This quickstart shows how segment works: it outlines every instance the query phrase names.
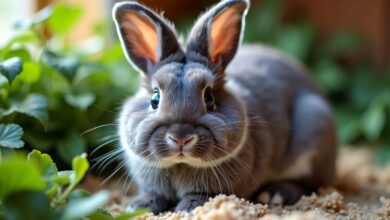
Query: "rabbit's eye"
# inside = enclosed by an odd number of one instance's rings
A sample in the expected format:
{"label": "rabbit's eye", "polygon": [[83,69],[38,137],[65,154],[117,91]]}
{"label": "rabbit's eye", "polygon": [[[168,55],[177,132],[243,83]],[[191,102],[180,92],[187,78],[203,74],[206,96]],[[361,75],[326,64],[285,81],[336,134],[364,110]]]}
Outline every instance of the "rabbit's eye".
{"label": "rabbit's eye", "polygon": [[160,98],[159,92],[158,90],[154,90],[153,93],[152,97],[151,98],[151,106],[153,109],[157,109],[159,104]]}
{"label": "rabbit's eye", "polygon": [[212,93],[208,91],[206,91],[204,96],[204,100],[207,108],[209,110],[213,110],[215,106],[215,101],[214,97]]}

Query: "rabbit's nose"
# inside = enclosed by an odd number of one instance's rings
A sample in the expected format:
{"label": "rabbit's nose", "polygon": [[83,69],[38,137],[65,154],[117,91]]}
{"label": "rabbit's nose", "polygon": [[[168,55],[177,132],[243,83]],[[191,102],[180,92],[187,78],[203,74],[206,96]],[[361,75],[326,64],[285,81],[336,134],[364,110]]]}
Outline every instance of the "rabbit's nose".
{"label": "rabbit's nose", "polygon": [[178,151],[183,152],[184,147],[185,148],[189,148],[196,143],[198,136],[195,134],[188,135],[184,137],[178,137],[172,134],[169,134],[169,132],[166,136],[166,140],[168,144],[169,145],[173,147],[177,148]]}

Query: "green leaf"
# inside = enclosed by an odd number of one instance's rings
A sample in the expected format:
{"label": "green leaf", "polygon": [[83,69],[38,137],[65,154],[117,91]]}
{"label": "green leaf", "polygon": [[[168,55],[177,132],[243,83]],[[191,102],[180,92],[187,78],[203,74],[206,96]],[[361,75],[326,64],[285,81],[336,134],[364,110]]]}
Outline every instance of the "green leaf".
{"label": "green leaf", "polygon": [[23,65],[23,70],[19,76],[18,75],[18,79],[25,83],[32,84],[37,82],[40,78],[41,74],[40,70],[40,66],[38,64],[31,62],[25,62]]}
{"label": "green leaf", "polygon": [[52,199],[58,195],[58,194],[61,190],[61,186],[59,184],[55,183],[51,183],[53,182],[49,183],[47,188],[45,192],[46,195],[51,199]]}
{"label": "green leaf", "polygon": [[372,103],[368,109],[364,114],[362,120],[362,125],[365,136],[368,140],[373,141],[377,140],[379,137],[384,127],[386,118],[385,107],[381,101],[377,100]]}
{"label": "green leaf", "polygon": [[5,219],[5,213],[4,206],[2,205],[0,205],[0,219],[3,219],[1,220]]}
{"label": "green leaf", "polygon": [[125,60],[126,59],[121,47],[121,45],[118,41],[111,46],[110,47],[105,49],[105,53],[102,54],[101,60],[104,64],[108,64],[117,62],[121,60]]}
{"label": "green leaf", "polygon": [[275,46],[279,48],[286,53],[293,57],[302,61],[306,60],[308,57],[309,51],[311,47],[313,40],[314,33],[314,29],[312,25],[305,23],[293,26],[288,26],[280,30],[280,32],[277,36]]}
{"label": "green leaf", "polygon": [[0,63],[0,73],[6,77],[10,83],[16,78],[16,76],[22,72],[22,60],[18,57],[14,57]]}
{"label": "green leaf", "polygon": [[80,61],[77,57],[71,56],[61,56],[50,51],[45,51],[43,52],[42,57],[43,62],[60,73],[64,76],[69,80],[72,80],[76,72],[80,65]]}
{"label": "green leaf", "polygon": [[348,81],[348,85],[350,86],[347,91],[349,94],[348,100],[354,105],[355,109],[361,110],[365,110],[372,102],[379,93],[380,95],[380,89],[387,87],[381,83],[386,82],[382,79],[376,77],[380,75],[380,74],[376,72],[373,67],[360,66],[360,65],[354,69],[350,76],[351,77]]}
{"label": "green leaf", "polygon": [[85,141],[77,132],[73,131],[71,131],[66,138],[59,143],[57,148],[57,152],[64,162],[71,164],[72,160],[75,156],[79,155],[86,151],[86,145]]}
{"label": "green leaf", "polygon": [[105,191],[101,191],[87,198],[80,199],[76,200],[71,200],[68,205],[64,212],[63,218],[66,220],[69,219],[77,219],[85,217],[97,210],[98,208],[102,206],[108,201],[109,197],[109,193]]}
{"label": "green leaf", "polygon": [[83,189],[76,189],[74,190],[70,193],[70,194],[68,198],[70,200],[76,200],[86,198],[92,195],[87,191]]}
{"label": "green leaf", "polygon": [[109,214],[104,212],[102,212],[99,210],[96,211],[92,213],[92,214],[88,216],[88,219],[95,220],[112,220],[115,218],[113,217]]}
{"label": "green leaf", "polygon": [[28,32],[22,32],[22,33],[17,35],[13,37],[11,41],[14,43],[27,43],[32,42],[36,40],[37,40],[37,38],[36,34],[31,31],[26,31]]}
{"label": "green leaf", "polygon": [[[4,59],[11,59],[15,57],[19,58],[21,59],[23,63],[29,61],[31,61],[31,57],[30,54],[26,48],[16,48],[18,49],[13,49],[9,51],[5,54]],[[24,69],[24,66],[23,67]]]}
{"label": "green leaf", "polygon": [[361,50],[364,42],[361,35],[360,34],[356,32],[347,31],[344,31],[336,33],[332,36],[323,44],[324,50],[325,52],[331,56],[339,56],[351,54],[355,54]]}
{"label": "green leaf", "polygon": [[89,168],[89,163],[87,159],[87,155],[84,153],[79,156],[77,156],[73,159],[72,164],[72,169],[74,170],[75,174],[74,179],[71,181],[74,183],[78,183],[82,180]]}
{"label": "green leaf", "polygon": [[58,170],[56,165],[48,154],[43,154],[39,151],[38,150],[34,150],[28,154],[28,162],[35,164],[38,168],[40,172],[41,175],[46,177],[50,177],[54,175],[57,175],[58,171]]}
{"label": "green leaf", "polygon": [[23,159],[17,158],[12,157],[5,160],[1,161],[0,166],[0,200],[4,198],[8,195],[15,192],[31,190],[32,191],[43,191],[45,188],[45,184],[41,178],[40,179],[39,170],[35,166],[28,162]]}
{"label": "green leaf", "polygon": [[37,36],[32,32],[28,31],[29,32],[24,32],[15,36],[14,36],[1,48],[0,49],[0,57],[4,57],[6,54],[8,58],[9,53],[10,55],[9,51],[13,46],[15,43],[22,44],[28,43],[33,41],[37,40]]}
{"label": "green leaf", "polygon": [[138,209],[132,212],[127,213],[123,213],[115,217],[114,220],[125,220],[132,219],[140,215],[151,212],[149,209],[144,208],[142,209]]}
{"label": "green leaf", "polygon": [[60,171],[59,173],[58,171],[58,176],[57,176],[53,178],[53,182],[55,182],[61,185],[62,186],[68,185],[71,181],[71,177],[75,175],[74,172],[75,171]]}
{"label": "green leaf", "polygon": [[45,129],[47,129],[48,121],[48,114],[47,110],[48,104],[47,99],[43,96],[39,94],[35,94],[33,93],[29,95],[22,101],[20,102],[14,102],[9,110],[3,114],[7,115],[11,114],[15,112],[21,113],[35,118],[43,125]]}
{"label": "green leaf", "polygon": [[340,90],[344,88],[347,81],[346,75],[344,71],[338,64],[331,60],[324,59],[319,61],[315,64],[313,71],[315,73],[314,77],[317,83],[325,90],[329,93],[330,92],[335,92]]}
{"label": "green leaf", "polygon": [[282,10],[281,9],[283,5],[283,0],[266,0],[262,2],[260,9],[255,7],[256,13],[252,13],[252,16],[248,20],[248,24],[253,27],[253,26],[256,28],[252,28],[251,31],[247,31],[246,38],[251,41],[259,41],[263,42],[268,43],[274,39],[276,32],[280,25],[279,25],[281,18],[281,14]]}
{"label": "green leaf", "polygon": [[71,94],[65,94],[65,99],[67,102],[69,104],[74,107],[78,108],[81,110],[85,110],[95,102],[96,97],[95,95],[91,93],[77,94],[78,95],[69,93]]}
{"label": "green leaf", "polygon": [[[29,129],[25,131],[23,138],[27,143],[35,149],[40,151],[43,152],[48,152],[50,151],[52,147],[56,147],[57,139],[48,133],[40,131],[38,130],[40,129]],[[49,138],[48,135],[52,137]]]}
{"label": "green leaf", "polygon": [[361,135],[362,131],[361,124],[359,120],[359,115],[358,115],[350,108],[343,107],[339,107],[335,109],[338,132],[339,139],[342,144],[346,144],[350,143],[355,140]]}
{"label": "green leaf", "polygon": [[62,34],[69,32],[79,20],[82,14],[82,8],[79,6],[73,6],[62,4],[58,3],[60,4],[55,5],[55,7],[51,16],[49,17],[48,22],[48,26],[49,28],[53,33]]}
{"label": "green leaf", "polygon": [[23,134],[23,130],[19,125],[15,124],[0,124],[0,146],[10,148],[21,148],[24,146],[24,142],[21,139],[21,138]]}
{"label": "green leaf", "polygon": [[[8,96],[9,83],[8,79],[4,76],[0,74],[0,89],[4,90],[2,92],[0,92],[0,97],[2,98],[4,99],[7,98],[9,97],[1,97],[2,96]],[[7,89],[5,90],[3,89]],[[0,117],[1,119],[1,115]]]}
{"label": "green leaf", "polygon": [[48,220],[55,219],[53,211],[50,208],[50,202],[48,198],[44,193],[40,192],[20,192],[9,195],[4,201],[5,217],[7,219],[19,219],[44,220]]}
{"label": "green leaf", "polygon": [[390,161],[390,147],[388,146],[382,146],[378,149],[377,153],[377,157],[380,164],[386,166],[384,165],[388,165]]}

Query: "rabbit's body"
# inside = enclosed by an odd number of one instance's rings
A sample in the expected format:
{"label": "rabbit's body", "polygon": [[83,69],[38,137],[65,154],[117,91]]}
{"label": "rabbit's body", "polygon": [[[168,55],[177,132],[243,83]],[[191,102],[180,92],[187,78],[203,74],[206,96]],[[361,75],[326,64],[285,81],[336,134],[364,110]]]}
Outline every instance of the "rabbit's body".
{"label": "rabbit's body", "polygon": [[[266,181],[297,179],[301,177],[310,177],[315,172],[313,182],[330,182],[334,175],[334,162],[336,155],[336,144],[335,129],[331,110],[322,95],[310,79],[305,69],[276,50],[262,45],[244,45],[238,51],[236,56],[226,70],[227,80],[227,88],[244,101],[246,108],[251,129],[250,138],[253,145],[253,154],[257,158],[264,158],[264,171],[258,175]],[[316,162],[323,163],[323,161],[318,161],[319,155],[329,164],[320,171],[321,166],[315,166]]]}
{"label": "rabbit's body", "polygon": [[[190,35],[186,52],[182,51],[170,29],[153,13],[137,3],[123,3],[113,10],[123,45],[129,59],[145,73],[143,88],[125,103],[119,119],[121,143],[125,150],[131,174],[140,189],[140,194],[131,202],[130,207],[149,207],[156,213],[175,207],[179,210],[190,210],[206,201],[209,197],[220,193],[235,194],[240,197],[267,202],[293,203],[303,194],[332,182],[334,175],[334,164],[336,156],[336,145],[335,130],[331,110],[302,67],[273,49],[257,45],[241,46],[233,60],[240,38],[241,18],[249,3],[245,0],[226,0],[200,18]],[[153,38],[153,22],[166,34]],[[219,32],[230,29],[227,34],[219,36]],[[149,49],[160,46],[157,53]],[[154,44],[156,38],[162,38],[159,44]],[[145,44],[140,49],[138,44]]]}

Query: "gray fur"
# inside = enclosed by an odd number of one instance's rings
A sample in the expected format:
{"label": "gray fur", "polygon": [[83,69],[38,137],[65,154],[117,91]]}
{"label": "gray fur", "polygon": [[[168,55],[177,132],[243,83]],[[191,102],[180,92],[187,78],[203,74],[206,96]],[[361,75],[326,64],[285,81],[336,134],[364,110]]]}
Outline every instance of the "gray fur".
{"label": "gray fur", "polygon": [[[312,82],[303,68],[273,49],[258,45],[249,45],[241,46],[235,57],[225,69],[224,63],[211,63],[203,46],[207,45],[207,31],[199,31],[208,29],[208,21],[219,11],[234,4],[244,4],[248,7],[248,2],[243,0],[224,0],[199,19],[191,33],[185,55],[174,45],[175,50],[152,69],[148,69],[146,74],[148,79],[138,93],[125,102],[119,119],[119,129],[122,147],[126,149],[130,172],[139,188],[141,195],[132,202],[131,206],[152,208],[155,213],[169,209],[166,204],[178,204],[176,209],[191,210],[195,204],[202,204],[208,197],[221,193],[233,193],[240,197],[251,199],[262,190],[261,186],[276,182],[292,181],[295,185],[278,189],[272,188],[273,192],[300,195],[307,189],[315,189],[320,186],[331,184],[334,176],[334,167],[336,155],[336,142],[334,122],[330,107]],[[196,133],[200,140],[186,152],[193,158],[198,158],[197,162],[186,160],[181,161],[175,157],[176,151],[168,145],[164,138],[168,132],[179,135]],[[216,108],[208,111],[204,103],[203,95],[206,88],[211,89],[216,101]],[[160,89],[161,100],[157,110],[150,109],[150,99],[154,88]],[[156,14],[146,11],[152,20],[163,21]],[[306,170],[301,170],[300,158],[306,158],[308,164],[303,164]],[[133,2],[128,4],[135,6],[141,10],[148,10]],[[242,36],[238,36],[233,44],[238,46]],[[116,7],[114,13],[118,13],[123,7]],[[227,54],[225,62],[229,62],[231,54]],[[273,186],[287,186],[284,182]],[[244,16],[247,10],[239,12]],[[236,47],[230,53],[236,54]],[[157,205],[164,201],[165,206]],[[170,26],[162,25],[163,29]],[[293,202],[297,199],[289,198]],[[121,5],[126,8],[131,6]]]}

